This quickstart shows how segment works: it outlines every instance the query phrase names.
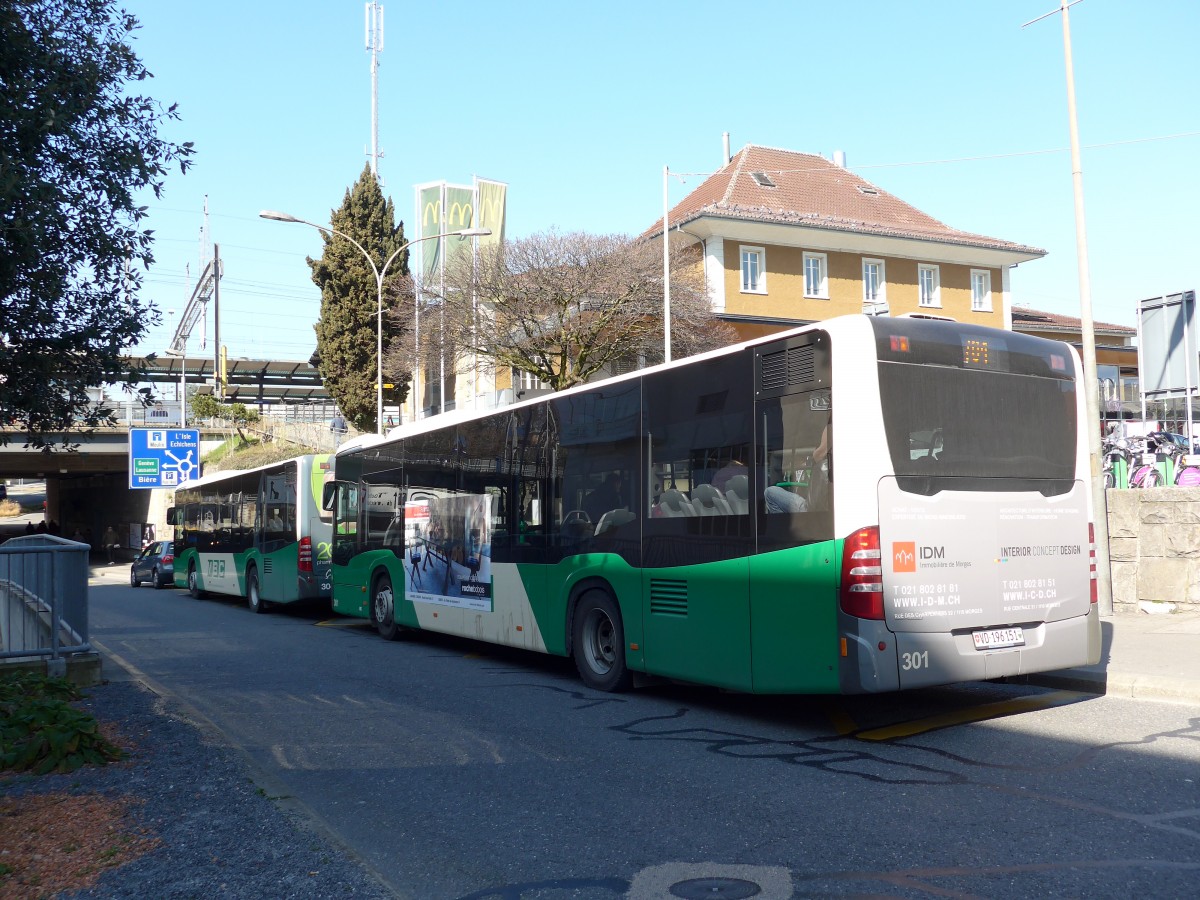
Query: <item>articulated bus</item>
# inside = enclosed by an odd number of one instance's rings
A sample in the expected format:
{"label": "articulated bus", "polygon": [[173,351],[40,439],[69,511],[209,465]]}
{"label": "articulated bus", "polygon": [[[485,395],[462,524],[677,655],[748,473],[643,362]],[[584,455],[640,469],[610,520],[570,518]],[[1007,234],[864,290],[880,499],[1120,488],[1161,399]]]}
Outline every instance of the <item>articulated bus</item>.
{"label": "articulated bus", "polygon": [[325,480],[333,475],[331,455],[308,455],[248,470],[220,472],[188,483],[175,492],[175,506],[168,510],[168,520],[175,525],[175,583],[197,597],[206,591],[246,598],[252,611],[262,613],[271,605],[329,597],[332,515],[319,507]]}
{"label": "articulated bus", "polygon": [[1098,661],[1100,642],[1081,366],[1074,349],[1063,343],[985,327],[919,318],[847,316],[478,414],[452,413],[349,444],[338,453],[325,501],[336,512],[332,575],[334,611],[370,618],[381,635],[394,640],[404,629],[427,629],[573,658],[583,682],[597,690],[623,690],[638,676],[657,676],[758,693],[879,692],[1024,674]]}

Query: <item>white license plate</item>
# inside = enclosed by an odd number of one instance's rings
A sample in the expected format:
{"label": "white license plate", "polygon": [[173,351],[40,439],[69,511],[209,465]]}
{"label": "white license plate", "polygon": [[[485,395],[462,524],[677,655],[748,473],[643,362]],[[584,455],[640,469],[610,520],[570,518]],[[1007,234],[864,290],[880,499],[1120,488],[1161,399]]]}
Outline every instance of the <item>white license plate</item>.
{"label": "white license plate", "polygon": [[1023,630],[1019,627],[1006,628],[977,631],[972,633],[974,645],[977,650],[983,650],[1024,645]]}

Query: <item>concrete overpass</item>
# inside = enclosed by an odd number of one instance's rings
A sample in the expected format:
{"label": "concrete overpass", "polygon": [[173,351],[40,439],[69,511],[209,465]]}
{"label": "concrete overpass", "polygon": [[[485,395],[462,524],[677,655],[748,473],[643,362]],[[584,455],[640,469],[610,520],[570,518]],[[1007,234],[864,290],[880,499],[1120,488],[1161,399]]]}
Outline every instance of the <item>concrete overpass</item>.
{"label": "concrete overpass", "polygon": [[[170,410],[168,420],[153,417],[163,409],[144,408],[138,400],[116,397],[105,404],[115,407],[119,425],[82,432],[66,432],[48,436],[56,449],[51,452],[30,447],[21,431],[0,426],[0,478],[45,480],[46,518],[57,522],[63,534],[69,536],[77,528],[97,540],[111,524],[124,536],[135,524],[165,525],[165,511],[170,502],[170,491],[129,490],[128,485],[129,427],[177,426],[178,406]],[[228,360],[225,402],[296,407],[332,402],[316,369],[307,362],[237,359]],[[164,385],[171,383],[212,388],[214,359],[195,357],[161,357],[153,360],[133,359],[129,361],[145,372],[144,381]],[[202,454],[218,446],[228,435],[214,430],[207,438],[202,430]],[[74,444],[74,450],[61,449]]]}

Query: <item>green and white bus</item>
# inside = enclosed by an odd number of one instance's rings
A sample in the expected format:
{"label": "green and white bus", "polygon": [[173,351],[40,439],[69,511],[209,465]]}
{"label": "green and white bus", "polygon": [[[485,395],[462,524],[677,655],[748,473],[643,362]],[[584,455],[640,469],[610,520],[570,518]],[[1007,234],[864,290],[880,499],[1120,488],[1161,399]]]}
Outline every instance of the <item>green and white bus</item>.
{"label": "green and white bus", "polygon": [[308,455],[247,470],[219,472],[189,483],[175,492],[175,505],[168,513],[168,520],[175,525],[175,583],[197,597],[207,591],[246,598],[252,611],[262,613],[271,605],[329,597],[332,515],[319,507],[325,481],[333,475],[331,455]]}
{"label": "green and white bus", "polygon": [[1002,330],[923,318],[846,316],[479,414],[452,413],[348,444],[338,454],[326,502],[336,509],[332,604],[336,612],[370,618],[382,636],[395,639],[404,629],[428,629],[572,658],[585,684],[604,691],[624,688],[642,674],[765,693],[877,692],[1022,674],[1098,661],[1100,645],[1080,359],[1069,345]]}

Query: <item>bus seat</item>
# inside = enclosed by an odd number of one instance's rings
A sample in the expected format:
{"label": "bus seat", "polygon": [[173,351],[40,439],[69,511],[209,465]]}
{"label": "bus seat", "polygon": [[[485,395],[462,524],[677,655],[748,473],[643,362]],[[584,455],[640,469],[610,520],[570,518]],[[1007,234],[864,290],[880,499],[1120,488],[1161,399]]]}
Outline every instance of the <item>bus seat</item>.
{"label": "bus seat", "polygon": [[692,491],[692,505],[697,515],[706,516],[730,514],[730,508],[723,495],[714,487],[710,484],[699,484]]}
{"label": "bus seat", "polygon": [[749,494],[748,479],[746,475],[737,475],[730,478],[726,483],[726,500],[729,505],[731,514],[744,515],[749,513]]}
{"label": "bus seat", "polygon": [[626,509],[615,509],[604,513],[600,518],[596,525],[595,532],[597,536],[604,532],[632,522],[635,518],[635,514]]}
{"label": "bus seat", "polygon": [[660,495],[657,505],[659,517],[681,517],[695,515],[692,505],[683,493],[675,489],[668,489]]}

